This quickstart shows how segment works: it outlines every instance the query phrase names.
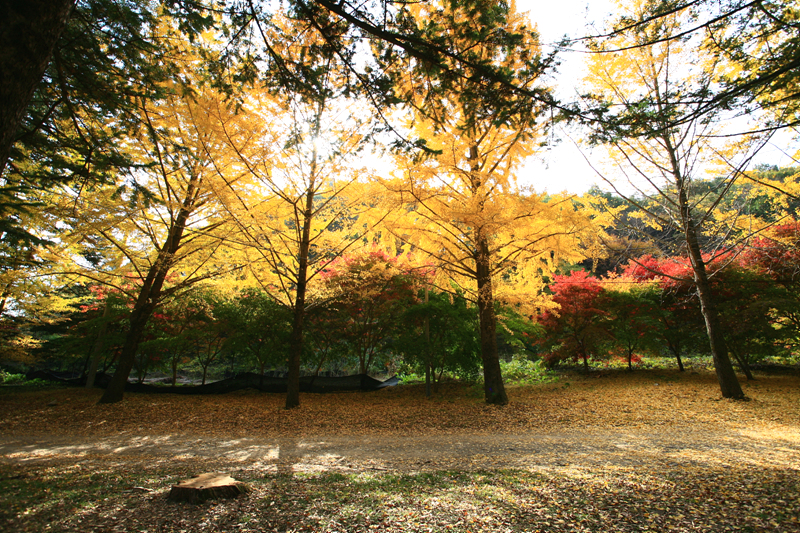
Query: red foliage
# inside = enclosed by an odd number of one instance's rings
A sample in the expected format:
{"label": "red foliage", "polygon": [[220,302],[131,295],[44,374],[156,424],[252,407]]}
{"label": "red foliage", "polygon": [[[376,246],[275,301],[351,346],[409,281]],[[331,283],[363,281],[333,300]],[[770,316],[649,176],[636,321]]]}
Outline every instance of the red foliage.
{"label": "red foliage", "polygon": [[662,288],[675,288],[691,283],[693,279],[692,268],[688,258],[680,257],[673,257],[657,258],[650,255],[644,255],[628,263],[623,270],[623,275],[630,277],[638,281],[658,280]]}
{"label": "red foliage", "polygon": [[800,280],[800,222],[794,221],[790,223],[778,226],[772,229],[772,237],[759,237],[752,242],[750,246],[741,256],[740,261],[743,267],[757,271],[770,277],[782,283],[791,283]]}
{"label": "red foliage", "polygon": [[539,316],[539,321],[549,333],[543,343],[554,345],[546,348],[551,350],[543,357],[550,363],[566,359],[582,360],[588,368],[588,359],[594,351],[596,343],[606,335],[604,329],[598,326],[608,313],[603,308],[601,300],[603,289],[599,281],[584,271],[574,271],[565,276],[555,276],[550,289],[553,293],[553,301],[559,305],[558,311],[548,311]]}

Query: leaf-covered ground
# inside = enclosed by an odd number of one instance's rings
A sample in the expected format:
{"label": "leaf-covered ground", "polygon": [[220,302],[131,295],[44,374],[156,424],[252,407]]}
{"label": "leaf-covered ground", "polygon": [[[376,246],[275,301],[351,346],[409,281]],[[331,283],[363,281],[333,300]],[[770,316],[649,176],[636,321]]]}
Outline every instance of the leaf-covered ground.
{"label": "leaf-covered ground", "polygon": [[[476,388],[450,385],[435,398],[425,399],[419,387],[402,387],[375,392],[303,396],[301,408],[284,412],[282,396],[245,392],[220,396],[128,395],[122,405],[96,406],[99,392],[74,389],[35,391],[0,389],[0,531],[345,531],[800,531],[800,378],[796,375],[759,375],[758,381],[744,385],[750,402],[721,401],[713,373],[644,372],[562,376],[558,383],[510,389],[511,404],[503,408],[485,406]],[[165,498],[171,484],[207,471],[224,471],[250,484],[251,493],[237,499],[196,505],[171,503]]]}

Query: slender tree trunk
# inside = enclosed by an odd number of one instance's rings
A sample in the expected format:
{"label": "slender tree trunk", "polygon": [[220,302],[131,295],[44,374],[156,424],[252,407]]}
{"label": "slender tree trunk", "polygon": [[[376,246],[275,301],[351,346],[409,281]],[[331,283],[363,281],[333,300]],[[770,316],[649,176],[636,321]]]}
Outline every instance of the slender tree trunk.
{"label": "slender tree trunk", "polygon": [[107,297],[104,303],[104,309],[102,317],[104,320],[101,325],[100,330],[93,346],[85,387],[89,389],[93,388],[100,360],[101,359],[107,331],[107,322],[106,320],[110,314],[110,306]]}
{"label": "slender tree trunk", "polygon": [[130,326],[122,350],[118,359],[117,367],[104,393],[98,403],[102,404],[115,403],[123,400],[124,390],[135,362],[135,357],[142,336],[151,314],[155,307],[155,303],[146,303],[150,300],[145,297],[145,304],[135,307],[131,314],[129,321]]}
{"label": "slender tree trunk", "polygon": [[584,369],[586,374],[588,374],[590,370],[588,363],[588,355],[584,345],[581,342],[580,349],[580,353],[583,363]]}
{"label": "slender tree trunk", "polygon": [[137,376],[138,377],[137,382],[140,384],[142,384],[146,376],[148,369],[149,365],[147,360],[146,360],[142,362],[142,365],[140,369],[138,369]]}
{"label": "slender tree trunk", "polygon": [[192,177],[187,188],[183,203],[165,241],[154,262],[151,266],[145,279],[129,319],[130,327],[118,361],[117,368],[105,392],[98,402],[102,404],[121,402],[124,395],[124,389],[134,363],[137,350],[146,326],[159,301],[163,285],[173,263],[175,254],[180,247],[183,234],[189,216],[193,210],[199,192],[200,178]]}
{"label": "slender tree trunk", "polygon": [[496,317],[494,311],[493,291],[488,240],[478,231],[475,259],[476,263],[481,349],[483,364],[485,401],[490,404],[503,405],[509,403],[502,377],[496,339]]}
{"label": "slender tree trunk", "polygon": [[0,177],[4,172],[14,140],[36,87],[41,81],[46,68],[52,57],[55,46],[68,22],[75,4],[75,0],[39,0],[7,1],[0,2],[0,85]]}
{"label": "slender tree trunk", "polygon": [[[426,342],[425,347],[425,364],[426,386],[425,390],[427,399],[432,396],[431,383],[431,361],[430,338],[430,328],[429,319],[427,316],[424,320],[424,334]],[[426,286],[424,297],[424,301],[427,305],[429,301],[429,294]]]}
{"label": "slender tree trunk", "polygon": [[0,298],[0,317],[2,317],[9,298],[11,294],[12,282],[8,282],[5,287]]}
{"label": "slender tree trunk", "polygon": [[680,350],[676,348],[670,347],[672,351],[676,358],[680,373],[681,372],[685,371],[684,367],[680,353]]}
{"label": "slender tree trunk", "polygon": [[287,382],[287,393],[285,407],[287,409],[291,409],[300,405],[300,367],[303,348],[303,332],[305,309],[305,296],[306,284],[304,279],[303,283],[298,283],[296,290],[296,296],[294,313],[292,327],[289,344],[289,352]]}
{"label": "slender tree trunk", "polygon": [[[308,278],[308,258],[310,246],[310,231],[313,214],[313,206],[314,190],[312,177],[307,192],[303,212],[303,223],[298,256],[298,266],[294,312],[289,348],[289,359],[288,364],[286,409],[291,409],[300,405],[300,367],[303,348],[304,334],[305,303]],[[316,165],[312,165],[312,176]]]}
{"label": "slender tree trunk", "polygon": [[426,360],[425,365],[425,393],[427,398],[430,398],[432,396],[431,373],[432,375],[430,361]]}
{"label": "slender tree trunk", "polygon": [[684,371],[684,366],[682,361],[681,354],[680,344],[667,340],[667,344],[670,350],[676,358],[680,373]]}
{"label": "slender tree trunk", "polygon": [[736,360],[740,368],[746,376],[747,380],[751,381],[755,380],[748,363],[745,357],[735,348],[731,348],[730,351]]}
{"label": "slender tree trunk", "polygon": [[697,232],[689,210],[688,201],[683,183],[679,182],[679,198],[684,232],[702,313],[704,318],[715,368],[722,395],[726,398],[741,399],[745,397],[737,378],[730,360],[722,329],[703,258],[697,236]]}
{"label": "slender tree trunk", "polygon": [[434,393],[438,394],[440,389],[440,385],[444,369],[441,370],[437,375],[434,368],[432,368],[433,391]]}

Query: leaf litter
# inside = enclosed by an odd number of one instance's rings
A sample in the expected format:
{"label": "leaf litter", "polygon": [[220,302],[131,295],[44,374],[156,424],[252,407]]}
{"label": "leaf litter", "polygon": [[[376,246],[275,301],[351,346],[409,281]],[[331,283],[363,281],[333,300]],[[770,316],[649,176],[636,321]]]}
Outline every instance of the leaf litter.
{"label": "leaf litter", "polygon": [[[187,531],[347,531],[531,531],[800,531],[800,377],[793,375],[765,375],[745,386],[750,402],[720,401],[713,373],[681,374],[662,371],[562,377],[561,382],[510,389],[511,405],[502,408],[485,406],[475,388],[451,383],[434,399],[425,399],[420,387],[403,387],[371,393],[303,395],[301,408],[284,412],[282,396],[248,392],[216,396],[127,395],[122,405],[97,406],[97,391],[61,389],[0,393],[0,531]],[[192,505],[171,503],[165,499],[171,485],[206,471],[224,471],[252,486],[244,497]]]}

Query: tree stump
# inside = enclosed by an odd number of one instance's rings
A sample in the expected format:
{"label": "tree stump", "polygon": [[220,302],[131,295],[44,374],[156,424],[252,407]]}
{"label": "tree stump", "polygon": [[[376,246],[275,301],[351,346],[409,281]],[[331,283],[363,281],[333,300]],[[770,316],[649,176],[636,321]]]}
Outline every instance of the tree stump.
{"label": "tree stump", "polygon": [[224,473],[204,473],[194,478],[182,481],[178,484],[172,486],[168,497],[170,501],[196,503],[200,503],[210,499],[219,499],[234,498],[249,491],[248,486]]}

